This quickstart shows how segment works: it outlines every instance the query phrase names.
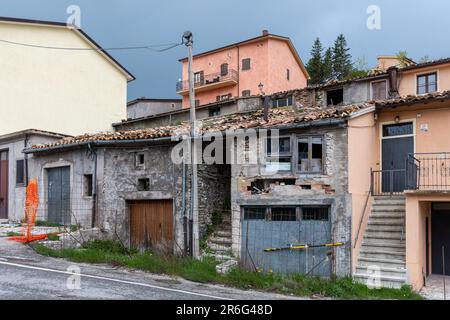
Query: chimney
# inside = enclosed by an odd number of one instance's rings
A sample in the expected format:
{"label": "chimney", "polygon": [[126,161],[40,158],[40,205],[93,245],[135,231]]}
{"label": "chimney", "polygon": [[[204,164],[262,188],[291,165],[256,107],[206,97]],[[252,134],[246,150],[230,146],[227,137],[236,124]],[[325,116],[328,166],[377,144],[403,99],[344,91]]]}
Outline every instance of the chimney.
{"label": "chimney", "polygon": [[389,77],[389,98],[393,98],[398,97],[399,94],[398,89],[398,68],[396,67],[391,67],[387,70]]}
{"label": "chimney", "polygon": [[269,31],[265,29],[263,30],[262,31],[262,35],[265,36],[269,35]]}

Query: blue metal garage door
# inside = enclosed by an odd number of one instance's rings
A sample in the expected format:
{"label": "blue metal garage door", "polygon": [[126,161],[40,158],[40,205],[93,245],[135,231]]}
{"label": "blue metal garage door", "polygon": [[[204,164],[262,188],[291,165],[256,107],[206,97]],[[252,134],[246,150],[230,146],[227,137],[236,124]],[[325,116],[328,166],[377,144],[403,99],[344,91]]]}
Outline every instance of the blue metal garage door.
{"label": "blue metal garage door", "polygon": [[[331,226],[329,214],[329,207],[245,207],[242,224],[242,240],[241,263],[246,269],[289,274],[296,273],[327,277],[331,276],[331,247],[311,247],[331,243]],[[288,249],[296,245],[308,245],[309,249]],[[271,251],[264,251],[271,248]]]}

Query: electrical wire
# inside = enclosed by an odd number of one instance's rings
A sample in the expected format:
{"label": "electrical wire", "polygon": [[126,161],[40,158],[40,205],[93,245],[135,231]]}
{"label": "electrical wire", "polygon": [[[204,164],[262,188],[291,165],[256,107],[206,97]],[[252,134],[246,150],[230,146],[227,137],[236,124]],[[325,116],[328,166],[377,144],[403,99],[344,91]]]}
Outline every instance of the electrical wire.
{"label": "electrical wire", "polygon": [[[144,50],[142,49],[150,50],[156,52],[164,52],[184,44],[183,42],[179,43],[172,43],[151,45],[139,46],[120,47],[102,48],[88,48],[66,47],[48,46],[38,45],[26,43],[16,42],[8,40],[0,39],[0,42],[9,44],[14,45],[29,47],[43,49],[57,50],[74,51],[106,51],[129,50]],[[161,49],[154,49],[159,47],[166,47]]]}

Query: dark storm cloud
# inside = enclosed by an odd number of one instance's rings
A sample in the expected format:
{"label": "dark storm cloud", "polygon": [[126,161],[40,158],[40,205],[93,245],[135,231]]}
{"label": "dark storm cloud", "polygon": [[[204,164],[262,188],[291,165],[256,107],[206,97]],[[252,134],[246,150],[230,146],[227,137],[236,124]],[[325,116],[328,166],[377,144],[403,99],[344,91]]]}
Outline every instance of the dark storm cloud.
{"label": "dark storm cloud", "polygon": [[[448,40],[450,2],[446,0],[395,0],[317,0],[311,1],[289,0],[230,0],[224,1],[202,0],[121,0],[0,0],[0,15],[45,20],[65,21],[67,17],[66,8],[72,4],[81,6],[82,28],[105,47],[166,43],[180,41],[183,31],[192,30],[195,38],[195,53],[259,35],[262,29],[267,29],[272,33],[290,36],[305,63],[309,57],[309,51],[315,37],[320,37],[325,45],[331,45],[338,34],[342,33],[346,36],[354,59],[364,57],[370,66],[374,65],[378,54],[392,54],[405,49],[412,58],[417,60],[426,55],[433,59],[450,55],[450,46]],[[164,53],[144,51],[111,52],[114,56],[136,76],[137,80],[129,86],[129,99],[142,96],[157,97],[176,97],[175,84],[181,73],[178,59],[186,55],[185,47],[179,47]],[[366,9],[371,4],[381,7],[381,30],[368,30],[366,26]]]}

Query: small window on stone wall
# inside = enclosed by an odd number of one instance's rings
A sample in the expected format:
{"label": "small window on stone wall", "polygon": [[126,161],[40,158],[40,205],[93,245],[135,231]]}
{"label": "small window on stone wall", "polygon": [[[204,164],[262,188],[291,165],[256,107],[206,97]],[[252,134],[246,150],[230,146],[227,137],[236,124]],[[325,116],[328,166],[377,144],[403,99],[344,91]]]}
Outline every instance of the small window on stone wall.
{"label": "small window on stone wall", "polygon": [[138,178],[138,183],[137,187],[138,191],[149,191],[150,189],[150,179],[148,178],[140,178],[139,180]]}
{"label": "small window on stone wall", "polygon": [[83,188],[83,195],[85,196],[89,196],[89,197],[93,195],[93,175],[91,174],[86,174],[84,175]]}
{"label": "small window on stone wall", "polygon": [[142,153],[137,153],[136,156],[136,167],[144,167],[145,165],[145,155]]}

